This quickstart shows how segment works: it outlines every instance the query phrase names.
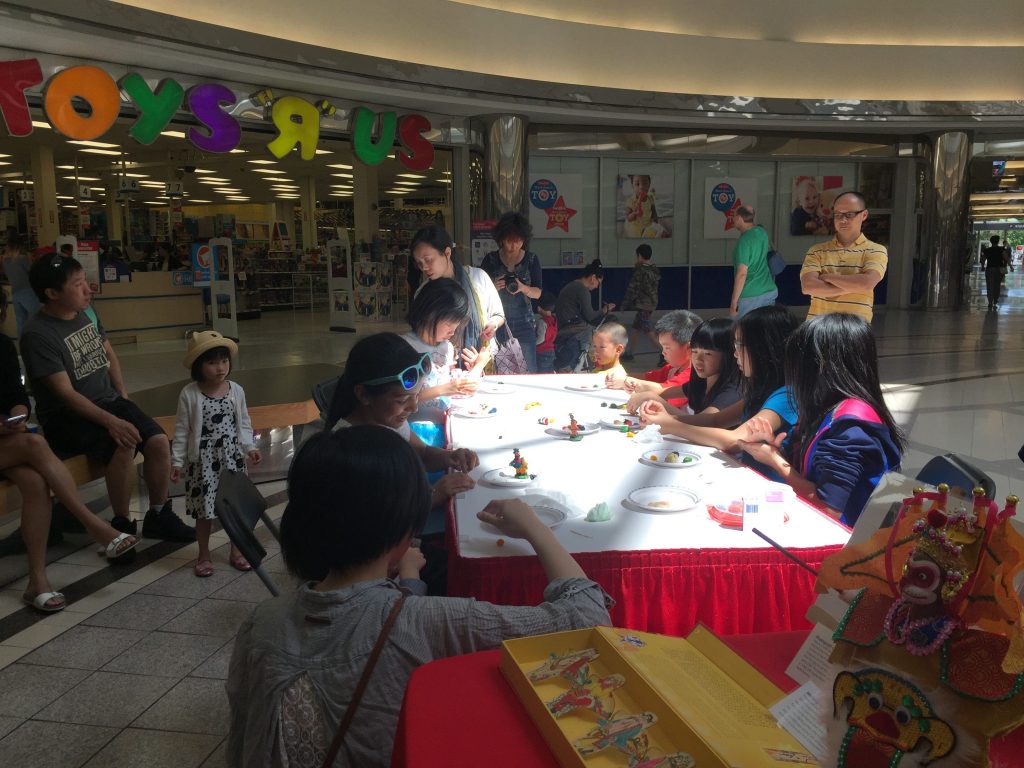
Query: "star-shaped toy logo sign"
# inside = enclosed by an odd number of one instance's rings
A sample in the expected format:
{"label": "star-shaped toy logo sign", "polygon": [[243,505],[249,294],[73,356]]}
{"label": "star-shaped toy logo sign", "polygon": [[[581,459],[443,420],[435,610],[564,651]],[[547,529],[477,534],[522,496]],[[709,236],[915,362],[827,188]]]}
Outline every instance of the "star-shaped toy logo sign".
{"label": "star-shaped toy logo sign", "polygon": [[545,210],[548,217],[546,228],[548,230],[559,228],[568,233],[569,231],[569,221],[577,212],[577,210],[569,208],[565,205],[564,198],[560,195],[557,199],[554,205]]}
{"label": "star-shaped toy logo sign", "polygon": [[738,198],[733,205],[726,211],[724,213],[726,219],[724,229],[726,231],[735,228],[735,220],[736,210],[743,204]]}

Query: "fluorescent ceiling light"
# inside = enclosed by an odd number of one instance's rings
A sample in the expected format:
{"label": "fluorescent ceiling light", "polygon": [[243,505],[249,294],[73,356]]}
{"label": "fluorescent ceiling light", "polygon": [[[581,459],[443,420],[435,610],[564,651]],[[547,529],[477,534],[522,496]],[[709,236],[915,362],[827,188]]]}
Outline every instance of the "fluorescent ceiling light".
{"label": "fluorescent ceiling light", "polygon": [[241,193],[242,190],[238,188],[226,187],[215,187],[214,191],[221,193],[230,194],[236,194]]}
{"label": "fluorescent ceiling light", "polygon": [[420,179],[424,179],[428,177],[418,174],[406,173],[397,174],[398,178]]}
{"label": "fluorescent ceiling light", "polygon": [[95,148],[87,148],[80,151],[84,153],[103,155],[115,156],[119,156],[122,154],[121,151],[115,150],[101,149]]}
{"label": "fluorescent ceiling light", "polygon": [[295,199],[300,198],[300,195],[281,193],[275,196],[279,198],[290,199]]}
{"label": "fluorescent ceiling light", "polygon": [[216,171],[209,169],[203,169],[197,168],[194,172],[197,174],[209,174],[216,173]]}
{"label": "fluorescent ceiling light", "polygon": [[326,167],[331,168],[343,170],[352,170],[353,166],[349,164],[339,163],[337,164],[330,164]]}
{"label": "fluorescent ceiling light", "polygon": [[229,196],[225,199],[236,201],[247,201],[251,199],[246,196]]}
{"label": "fluorescent ceiling light", "polygon": [[69,140],[68,143],[80,146],[99,148],[119,148],[118,144],[94,141],[86,140]]}
{"label": "fluorescent ceiling light", "polygon": [[268,168],[257,168],[252,170],[252,172],[257,173],[266,174],[270,174],[283,175],[285,172],[281,170]]}
{"label": "fluorescent ceiling light", "polygon": [[392,189],[386,191],[386,194],[390,194],[403,195],[408,194],[414,190],[406,189]]}
{"label": "fluorescent ceiling light", "polygon": [[166,203],[157,201],[143,201],[143,203],[149,205],[162,206],[166,206]]}
{"label": "fluorescent ceiling light", "polygon": [[337,191],[339,192],[331,192],[329,196],[334,197],[343,197],[347,198],[352,196],[352,193],[348,193]]}
{"label": "fluorescent ceiling light", "polygon": [[395,185],[412,186],[414,187],[419,186],[419,182],[413,181],[398,180],[392,183]]}
{"label": "fluorescent ceiling light", "polygon": [[270,164],[274,164],[278,161],[274,160],[260,159],[252,160],[245,161],[251,164],[264,165]]}
{"label": "fluorescent ceiling light", "polygon": [[437,181],[438,183],[447,184],[452,184],[452,180],[450,179],[438,179]]}
{"label": "fluorescent ceiling light", "polygon": [[246,150],[237,148],[236,148],[229,151],[230,154],[242,154],[246,153]]}
{"label": "fluorescent ceiling light", "polygon": [[339,178],[343,178],[352,179],[354,174],[348,173],[332,173],[331,176]]}
{"label": "fluorescent ceiling light", "polygon": [[[98,177],[79,176],[76,181],[99,181],[102,180]],[[77,177],[73,176],[64,176],[63,178],[67,180],[75,181]]]}
{"label": "fluorescent ceiling light", "polygon": [[333,152],[329,150],[321,149],[319,149],[319,148],[315,150],[315,154],[317,155],[332,154]]}
{"label": "fluorescent ceiling light", "polygon": [[[75,170],[77,166],[73,165],[57,165],[56,168],[62,170]],[[0,157],[6,157],[9,155],[0,155]]]}
{"label": "fluorescent ceiling light", "polygon": [[222,185],[230,182],[232,180],[226,178],[218,177],[205,177],[207,178],[200,179],[198,183],[217,185]]}
{"label": "fluorescent ceiling light", "polygon": [[138,184],[143,187],[160,188],[162,189],[165,188],[165,184],[160,182],[152,181],[143,181]]}
{"label": "fluorescent ceiling light", "polygon": [[129,173],[124,173],[120,174],[126,177],[133,178],[149,178],[149,174]]}
{"label": "fluorescent ceiling light", "polygon": [[36,128],[47,129],[51,129],[49,123],[43,121],[33,120],[31,124]]}
{"label": "fluorescent ceiling light", "polygon": [[74,197],[67,195],[58,195],[56,196],[58,200],[72,200],[75,198]]}
{"label": "fluorescent ceiling light", "polygon": [[77,208],[77,206],[75,205],[68,205],[66,204],[61,206],[62,208],[73,209]]}
{"label": "fluorescent ceiling light", "polygon": [[201,199],[190,199],[189,202],[192,203],[210,203],[213,201]]}
{"label": "fluorescent ceiling light", "polygon": [[0,166],[8,166],[12,164],[12,163],[4,161],[0,161]]}
{"label": "fluorescent ceiling light", "polygon": [[160,132],[160,135],[168,137],[177,138],[185,138],[186,134],[181,131],[171,130]]}

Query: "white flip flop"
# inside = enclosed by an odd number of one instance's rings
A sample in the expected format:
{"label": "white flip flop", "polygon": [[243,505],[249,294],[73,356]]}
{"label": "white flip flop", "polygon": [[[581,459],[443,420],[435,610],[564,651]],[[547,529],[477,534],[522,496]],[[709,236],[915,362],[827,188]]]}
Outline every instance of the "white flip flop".
{"label": "white flip flop", "polygon": [[[35,598],[30,598],[26,595],[22,595],[23,602],[44,613],[55,613],[63,610],[66,606],[66,599],[62,592],[55,591],[51,591],[38,594]],[[63,602],[56,606],[48,606],[47,603],[54,598],[60,598]]]}
{"label": "white flip flop", "polygon": [[129,546],[118,550],[119,545],[134,535],[127,533],[120,533],[105,546],[101,545],[97,547],[97,553],[103,555],[109,560],[115,560],[129,552],[138,544],[138,539]]}

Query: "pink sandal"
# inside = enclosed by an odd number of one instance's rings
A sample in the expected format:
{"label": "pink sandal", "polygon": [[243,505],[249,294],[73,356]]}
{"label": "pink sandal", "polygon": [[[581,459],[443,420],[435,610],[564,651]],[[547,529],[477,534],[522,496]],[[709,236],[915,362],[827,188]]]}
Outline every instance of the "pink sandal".
{"label": "pink sandal", "polygon": [[214,572],[214,565],[210,560],[206,559],[198,561],[194,568],[194,574],[198,577],[203,578],[212,576]]}
{"label": "pink sandal", "polygon": [[232,567],[240,571],[250,571],[253,567],[241,553],[237,553],[229,557],[229,562]]}

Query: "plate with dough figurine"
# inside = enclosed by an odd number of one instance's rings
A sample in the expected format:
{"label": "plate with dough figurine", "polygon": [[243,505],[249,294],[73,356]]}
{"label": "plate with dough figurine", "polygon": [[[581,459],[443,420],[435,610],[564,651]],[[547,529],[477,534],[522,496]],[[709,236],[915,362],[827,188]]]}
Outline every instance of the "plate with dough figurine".
{"label": "plate with dough figurine", "polygon": [[682,469],[697,466],[702,460],[701,455],[680,446],[679,448],[663,448],[651,450],[645,450],[638,459],[640,463],[654,467],[670,469]]}
{"label": "plate with dough figurine", "polygon": [[639,429],[641,426],[639,416],[633,416],[627,413],[614,412],[603,416],[600,420],[601,426],[608,429],[619,430],[624,426],[631,430],[635,428]]}
{"label": "plate with dough figurine", "polygon": [[508,467],[502,467],[490,470],[482,475],[481,481],[490,485],[505,487],[527,487],[533,484],[537,476],[536,474],[529,474],[525,477],[517,477],[517,470],[510,466]]}
{"label": "plate with dough figurine", "polygon": [[452,415],[464,418],[473,418],[477,419],[494,417],[497,413],[497,408],[483,403],[453,405],[450,411]]}
{"label": "plate with dough figurine", "polygon": [[646,486],[628,493],[627,500],[640,509],[651,512],[679,512],[696,507],[701,501],[700,494],[690,489],[672,486]]}

